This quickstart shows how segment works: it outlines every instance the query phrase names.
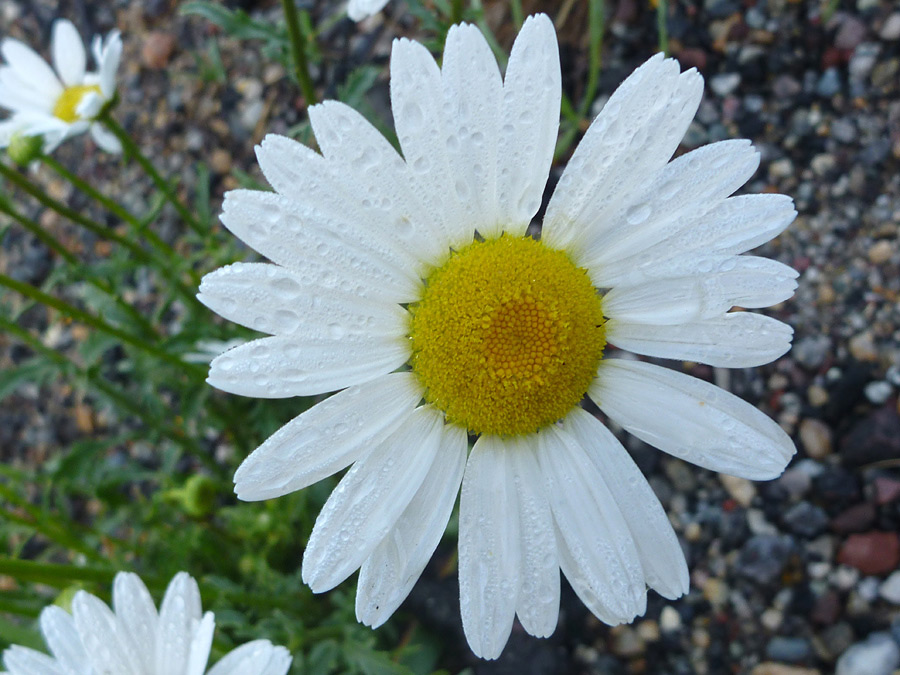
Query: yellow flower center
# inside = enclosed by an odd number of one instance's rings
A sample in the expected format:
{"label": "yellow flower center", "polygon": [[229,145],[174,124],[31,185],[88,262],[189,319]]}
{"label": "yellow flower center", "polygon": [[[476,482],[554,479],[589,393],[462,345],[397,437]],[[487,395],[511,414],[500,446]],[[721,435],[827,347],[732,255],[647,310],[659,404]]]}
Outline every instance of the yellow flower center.
{"label": "yellow flower center", "polygon": [[486,241],[476,241],[451,254],[445,263],[428,274],[422,299],[411,306],[412,369],[425,389],[425,399],[445,413],[448,420],[475,433],[511,436],[531,433],[564,417],[581,400],[595,374],[606,344],[601,299],[584,269],[576,267],[564,252],[551,249],[532,239],[506,236]]}
{"label": "yellow flower center", "polygon": [[84,96],[90,93],[102,94],[99,85],[76,85],[65,88],[54,105],[53,114],[56,118],[60,119],[68,123],[72,123],[80,119],[80,117],[77,112],[77,108]]}

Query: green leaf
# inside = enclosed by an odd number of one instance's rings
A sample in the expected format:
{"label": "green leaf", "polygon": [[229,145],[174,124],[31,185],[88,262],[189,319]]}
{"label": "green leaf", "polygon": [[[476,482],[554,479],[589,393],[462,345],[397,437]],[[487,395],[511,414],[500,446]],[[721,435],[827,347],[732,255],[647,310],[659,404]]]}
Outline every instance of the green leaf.
{"label": "green leaf", "polygon": [[57,367],[45,359],[34,358],[18,366],[0,371],[0,401],[14,392],[20,386],[25,383],[42,384],[57,373]]}

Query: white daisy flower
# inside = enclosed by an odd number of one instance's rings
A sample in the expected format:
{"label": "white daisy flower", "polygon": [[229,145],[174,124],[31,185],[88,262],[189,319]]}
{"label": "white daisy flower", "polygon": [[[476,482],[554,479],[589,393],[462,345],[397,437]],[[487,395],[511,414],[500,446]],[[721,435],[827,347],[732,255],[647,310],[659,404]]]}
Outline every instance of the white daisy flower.
{"label": "white daisy flower", "polygon": [[[285,137],[268,136],[256,152],[274,193],[240,190],[227,193],[221,221],[237,236],[273,262],[229,265],[204,277],[198,298],[225,318],[270,334],[216,357],[207,380],[215,387],[240,395],[277,398],[340,391],[288,423],[247,458],[234,477],[239,498],[259,501],[299,490],[352,464],[316,520],[303,560],[302,576],[315,593],[331,589],[360,568],[356,607],[359,621],[380,626],[407,596],[439,542],[460,488],[459,577],[463,627],[472,650],[483,658],[499,656],[516,617],[531,635],[548,636],[557,624],[560,568],[588,608],[607,624],[626,623],[645,611],[647,586],[672,599],[688,591],[688,571],[678,540],[659,502],[622,445],[580,402],[586,394],[615,422],[651,445],[706,468],[757,480],[777,477],[796,449],[776,422],[736,396],[692,376],[633,359],[607,358],[607,343],[640,354],[727,367],[750,367],[771,361],[788,351],[793,330],[775,319],[731,308],[763,308],[791,297],[797,272],[776,261],[741,254],[779,234],[796,216],[790,197],[768,194],[729,197],[754,174],[760,158],[748,141],[723,141],[670,160],[699,105],[704,81],[694,69],[681,74],[678,62],[655,55],[624,81],[592,124],[563,174],[544,215],[540,242],[525,235],[541,203],[557,139],[561,92],[558,50],[552,22],[542,14],[526,20],[513,48],[504,79],[480,30],[460,24],[449,31],[442,66],[416,41],[395,40],[391,62],[391,100],[403,157],[367,122],[348,106],[332,101],[310,108],[310,119],[322,155]],[[466,433],[479,436],[469,453]]]}
{"label": "white daisy flower", "polygon": [[[146,586],[136,574],[121,572],[114,579],[112,610],[98,598],[84,591],[77,592],[72,601],[71,614],[56,605],[47,606],[40,615],[41,630],[52,656],[16,644],[3,653],[3,663],[9,675],[199,675],[205,673],[214,630],[214,618],[211,612],[202,613],[200,595],[196,581],[185,572],[178,573],[170,582],[158,613]],[[249,642],[231,651],[208,671],[208,675],[284,675],[290,666],[292,658],[286,649],[263,639]]]}
{"label": "white daisy flower", "polygon": [[358,22],[377,13],[386,6],[389,0],[349,0],[347,7],[347,13],[350,19]]}
{"label": "white daisy flower", "polygon": [[0,44],[0,53],[7,64],[0,66],[0,107],[12,112],[11,118],[0,122],[0,147],[6,147],[16,133],[44,136],[44,152],[50,152],[66,139],[89,130],[99,146],[108,152],[121,153],[121,144],[113,134],[94,119],[115,95],[115,77],[122,51],[122,42],[118,31],[113,31],[104,39],[96,35],[91,46],[98,69],[95,73],[87,71],[85,48],[73,24],[66,19],[58,19],[53,26],[51,44],[53,69],[32,49],[16,39],[6,38]]}

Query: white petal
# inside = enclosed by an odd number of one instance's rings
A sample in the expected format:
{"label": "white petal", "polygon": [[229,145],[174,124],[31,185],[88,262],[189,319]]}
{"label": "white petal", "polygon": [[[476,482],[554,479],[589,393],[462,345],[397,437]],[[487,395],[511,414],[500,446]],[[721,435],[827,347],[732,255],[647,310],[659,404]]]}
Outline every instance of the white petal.
{"label": "white petal", "polygon": [[239,646],[227,654],[209,671],[208,675],[285,675],[291,663],[290,653],[283,647],[273,645],[269,640],[259,639]]}
{"label": "white petal", "polygon": [[584,410],[576,407],[563,422],[562,430],[570,435],[582,446],[604,480],[625,520],[638,551],[646,583],[666,598],[675,599],[687,593],[689,588],[689,575],[684,553],[662,506],[648,483],[628,453],[604,425]]}
{"label": "white petal", "polygon": [[[273,187],[286,197],[292,211],[301,219],[311,221],[345,244],[373,251],[388,265],[413,281],[417,281],[425,269],[418,251],[410,251],[415,225],[410,221],[403,221],[394,210],[392,200],[356,179],[344,163],[328,159],[297,142],[281,136],[270,135],[256,149],[261,168]],[[347,139],[349,143],[362,144],[363,138],[358,136]],[[311,113],[312,122],[319,118],[318,113]],[[392,152],[390,148],[377,147]]]}
{"label": "white petal", "polygon": [[505,159],[498,156],[498,132],[502,101],[502,79],[494,56],[479,28],[468,23],[451,26],[448,33],[442,62],[441,77],[445,118],[443,142],[451,170],[445,180],[446,190],[454,190],[459,200],[466,219],[481,233],[499,232],[503,224],[498,202],[497,183],[498,160],[501,164]]}
{"label": "white petal", "polygon": [[558,133],[561,95],[561,76],[556,32],[550,19],[544,13],[528,17],[514,43],[505,75],[503,90],[503,107],[500,124],[498,167],[498,195],[501,212],[501,223],[506,231],[523,235],[540,206],[554,153]]}
{"label": "white petal", "polygon": [[388,0],[351,0],[348,4],[347,11],[348,17],[354,21],[360,21],[377,13],[387,5]]}
{"label": "white petal", "polygon": [[66,670],[77,673],[89,671],[90,665],[72,616],[58,606],[52,605],[42,610],[40,617],[41,631],[48,647],[56,659]]}
{"label": "white petal", "polygon": [[387,535],[420,487],[439,447],[442,435],[443,416],[426,405],[417,409],[395,432],[367,455],[355,463],[332,493],[317,518],[303,558],[302,578],[316,594],[334,587],[355,571]]}
{"label": "white petal", "polygon": [[188,654],[183,671],[185,675],[204,675],[212,643],[215,626],[214,617],[212,612],[207,611],[199,622],[195,621],[192,625],[193,634],[188,649]]}
{"label": "white petal", "polygon": [[3,652],[3,663],[8,671],[8,675],[69,675],[72,673],[64,666],[59,664],[49,656],[35,650],[17,645],[13,645]]}
{"label": "white petal", "polygon": [[598,618],[611,625],[630,621],[646,610],[646,588],[638,551],[618,505],[597,467],[570,435],[554,427],[546,427],[539,435],[540,449],[538,455],[541,468],[546,478],[549,498],[557,530],[557,548],[562,571],[580,599]]}
{"label": "white petal", "polygon": [[39,112],[49,115],[52,111],[59,94],[60,90],[45,91],[37,88],[25,78],[24,74],[10,66],[0,66],[0,107],[15,111],[32,112]]}
{"label": "white petal", "polygon": [[450,425],[443,427],[440,446],[421,486],[390,532],[361,566],[356,601],[356,617],[362,623],[376,628],[385,622],[406,598],[430,559],[445,530],[458,494],[465,464],[468,444],[466,432],[461,428]]}
{"label": "white petal", "polygon": [[[630,286],[617,286],[603,297],[603,311],[606,316],[622,321],[660,325],[675,325],[717,317],[733,307],[758,308],[778,303],[792,296],[797,286],[795,270],[777,261],[751,256],[723,256],[718,259],[712,272],[705,267],[689,276],[661,279]],[[699,257],[695,262],[698,268],[705,259]]]}
{"label": "white petal", "polygon": [[93,123],[90,127],[91,136],[100,148],[105,151],[112,154],[121,154],[122,148],[120,141],[112,132],[108,130],[100,123]]}
{"label": "white petal", "polygon": [[137,654],[130,650],[127,641],[122,639],[115,615],[104,603],[94,596],[80,590],[73,598],[72,609],[75,625],[88,658],[95,672],[128,673],[139,672],[140,665]]}
{"label": "white petal", "polygon": [[349,234],[345,236],[337,232],[337,228],[349,225],[354,216],[352,211],[342,212],[340,225],[281,195],[251,190],[234,190],[226,193],[220,220],[229,230],[250,246],[274,262],[289,268],[312,280],[317,280],[324,285],[350,284],[351,288],[361,284],[380,286],[382,295],[396,302],[412,302],[418,300],[421,292],[421,283],[412,268],[399,268],[384,258],[380,251],[366,246]]}
{"label": "white petal", "polygon": [[51,41],[51,49],[54,67],[63,83],[68,86],[81,85],[85,74],[86,60],[86,54],[83,42],[74,25],[66,19],[57,19],[53,25]]}
{"label": "white petal", "polygon": [[634,197],[665,165],[676,149],[698,107],[703,91],[703,78],[693,69],[680,74],[678,63],[658,53],[634,71],[616,90],[589,128],[569,162],[549,203],[542,230],[542,240],[552,247],[576,252],[586,236],[595,239],[612,230],[622,227],[623,223],[610,218],[627,204],[634,203]]}
{"label": "white petal", "polygon": [[129,649],[135,653],[139,662],[149,664],[154,662],[157,647],[158,615],[152,599],[145,585],[136,574],[121,572],[116,575],[113,585],[113,608],[120,628],[120,632]]}
{"label": "white petal", "polygon": [[0,45],[0,51],[6,61],[16,73],[21,80],[29,84],[32,88],[45,92],[50,96],[58,97],[63,88],[50,66],[31,48],[20,41],[10,38],[5,38]]}
{"label": "white petal", "polygon": [[679,260],[691,262],[714,255],[743,253],[769,240],[784,230],[797,217],[791,198],[784,195],[772,194],[754,194],[728,198],[710,211],[698,213],[695,217],[686,219],[681,226],[675,227],[658,243],[632,255],[609,261],[591,277],[600,287],[634,284],[665,276],[678,276],[665,271],[677,265]]}
{"label": "white petal", "polygon": [[759,410],[730,393],[702,380],[648,363],[609,359],[601,362],[598,374],[589,390],[589,395],[611,419],[642,440],[670,454],[705,468],[753,480],[770,480],[780,475],[795,452],[795,448],[790,438],[779,425]]}
{"label": "white petal", "polygon": [[179,572],[172,580],[167,589],[159,611],[159,624],[156,647],[156,673],[182,673],[191,653],[191,647],[201,619],[201,603],[199,589],[195,580],[185,572]]}
{"label": "white petal", "polygon": [[224,353],[211,362],[207,382],[213,386],[231,393],[260,398],[279,398],[315,395],[370,381],[399,367],[409,359],[409,346],[394,336],[356,334],[335,332],[329,335],[306,335],[276,336],[254,340]]}
{"label": "white petal", "polygon": [[405,160],[409,167],[414,191],[423,204],[434,205],[435,213],[443,216],[439,223],[447,240],[455,249],[473,241],[475,225],[467,220],[466,211],[453,184],[455,177],[447,145],[447,137],[453,132],[446,128],[446,118],[443,108],[444,99],[441,73],[431,54],[419,43],[403,38],[394,41],[392,45],[390,90],[392,110],[396,129]]}
{"label": "white petal", "polygon": [[633,192],[630,198],[621,202],[617,209],[606,213],[602,229],[595,227],[584,237],[583,251],[578,258],[581,264],[595,271],[591,278],[602,276],[604,266],[609,262],[639,253],[659,242],[689,219],[712,209],[746,182],[759,166],[759,154],[747,140],[728,140],[705,146],[676,159],[652,176],[647,176]]}
{"label": "white petal", "polygon": [[405,421],[423,394],[412,373],[394,373],[365,384],[349,388],[317,404],[282,427],[245,459],[234,475],[235,491],[240,499],[252,501],[277,497],[310,485],[346,467],[379,443]]}
{"label": "white petal", "polygon": [[767,316],[745,312],[734,312],[710,319],[679,325],[657,325],[611,320],[605,326],[607,341],[622,349],[649,356],[702,363],[719,367],[737,368],[758,366],[776,360],[790,349],[793,330],[790,326]]}
{"label": "white petal", "polygon": [[361,296],[355,290],[347,291],[316,283],[284,267],[263,263],[235,263],[203,276],[197,298],[208,307],[227,319],[261,332],[282,335],[296,335],[321,339],[336,332],[344,334],[370,334],[404,336],[408,330],[406,324],[407,314],[399,305]]}
{"label": "white petal", "polygon": [[520,439],[507,455],[515,480],[519,521],[521,573],[522,580],[516,609],[516,613],[523,627],[528,633],[537,637],[547,637],[553,633],[558,622],[560,595],[559,562],[555,537],[555,527],[546,492],[546,483],[537,459],[537,436]]}
{"label": "white petal", "polygon": [[510,635],[515,614],[522,580],[521,575],[519,516],[516,504],[516,489],[508,455],[515,450],[497,436],[481,435],[469,456],[462,485],[459,520],[459,571],[460,601],[463,629],[470,647],[477,657],[488,659],[498,658]]}
{"label": "white petal", "polygon": [[116,87],[115,77],[120,61],[123,47],[121,37],[118,30],[114,30],[108,34],[104,43],[98,60],[99,70],[99,84],[104,97],[108,100],[112,98],[115,93]]}

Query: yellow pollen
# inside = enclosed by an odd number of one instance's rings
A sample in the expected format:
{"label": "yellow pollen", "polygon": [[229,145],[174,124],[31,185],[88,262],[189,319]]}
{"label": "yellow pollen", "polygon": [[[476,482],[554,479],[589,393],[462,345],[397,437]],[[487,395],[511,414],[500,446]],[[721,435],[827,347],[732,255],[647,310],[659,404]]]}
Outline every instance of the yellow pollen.
{"label": "yellow pollen", "polygon": [[506,236],[482,242],[476,241],[451,254],[447,261],[428,275],[422,300],[411,305],[412,369],[424,387],[426,400],[444,412],[448,420],[476,433],[510,436],[531,433],[564,417],[581,400],[595,374],[606,344],[601,299],[584,269],[576,267],[564,252],[551,249],[532,239]]}
{"label": "yellow pollen", "polygon": [[76,85],[65,88],[54,105],[53,114],[56,118],[60,119],[68,123],[73,123],[81,118],[76,111],[78,106],[85,95],[92,92],[100,94],[102,89],[97,85]]}

